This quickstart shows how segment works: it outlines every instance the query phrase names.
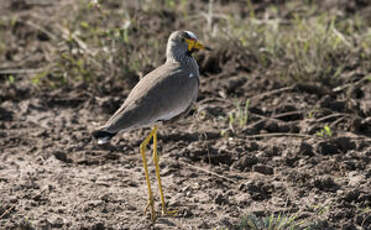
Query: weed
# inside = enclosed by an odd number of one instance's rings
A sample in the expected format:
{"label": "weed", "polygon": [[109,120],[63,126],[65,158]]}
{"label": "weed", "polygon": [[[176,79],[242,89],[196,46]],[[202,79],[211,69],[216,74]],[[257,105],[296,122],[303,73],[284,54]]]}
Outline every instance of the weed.
{"label": "weed", "polygon": [[[284,79],[294,81],[319,81],[329,84],[333,82],[337,82],[338,78],[344,71],[349,59],[358,59],[359,53],[355,52],[357,44],[362,44],[369,53],[371,41],[366,37],[367,32],[361,32],[358,28],[364,28],[362,20],[356,23],[340,19],[327,13],[317,14],[317,16],[308,17],[298,14],[294,14],[292,18],[284,21],[275,18],[263,20],[257,18],[254,13],[252,1],[248,1],[248,7],[250,10],[250,19],[242,21],[235,17],[229,17],[224,35],[226,39],[236,41],[240,51],[245,53],[245,56],[250,57],[248,61],[249,67],[255,62],[257,68],[263,68],[267,70],[266,74],[273,76],[279,76]],[[317,6],[313,5],[307,10],[315,12]],[[365,59],[369,59],[370,55],[365,52],[364,55]],[[361,64],[368,65],[368,62],[362,60]]]}
{"label": "weed", "polygon": [[9,75],[8,78],[8,83],[10,84],[14,84],[15,80],[15,79],[13,75]]}
{"label": "weed", "polygon": [[327,125],[325,125],[321,130],[316,133],[317,136],[324,137],[332,137],[333,133],[331,130],[331,128]]}
{"label": "weed", "polygon": [[48,72],[49,71],[44,71],[42,72],[37,74],[31,78],[31,82],[35,85],[36,85],[40,84],[41,80],[47,76]]}
{"label": "weed", "polygon": [[244,106],[242,106],[240,102],[236,102],[235,105],[235,109],[230,112],[229,112],[228,116],[229,128],[233,131],[234,131],[236,126],[239,128],[242,128],[247,124],[249,116],[249,110],[248,112],[249,106],[249,99],[247,99]]}
{"label": "weed", "polygon": [[258,217],[254,215],[248,215],[242,218],[240,223],[237,229],[244,230],[250,229],[253,230],[290,230],[305,229],[301,226],[305,223],[296,221],[297,217],[294,215],[289,216],[285,216],[280,213],[280,214],[276,215],[272,214],[269,216],[262,217]]}
{"label": "weed", "polygon": [[[371,213],[371,209],[370,207],[367,207],[363,208],[359,210],[361,212],[358,215],[362,221],[361,226],[362,227],[367,227],[364,225],[367,225],[367,219],[369,219]],[[362,217],[363,216],[365,217]]]}

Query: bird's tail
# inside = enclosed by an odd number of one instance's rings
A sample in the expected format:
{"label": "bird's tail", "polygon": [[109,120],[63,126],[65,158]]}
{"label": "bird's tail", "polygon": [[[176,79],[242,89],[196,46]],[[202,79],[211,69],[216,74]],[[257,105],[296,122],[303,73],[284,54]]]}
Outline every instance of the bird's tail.
{"label": "bird's tail", "polygon": [[95,139],[97,139],[99,145],[100,144],[104,144],[110,141],[111,138],[117,134],[115,133],[111,133],[107,131],[100,129],[96,130],[92,133],[92,134]]}

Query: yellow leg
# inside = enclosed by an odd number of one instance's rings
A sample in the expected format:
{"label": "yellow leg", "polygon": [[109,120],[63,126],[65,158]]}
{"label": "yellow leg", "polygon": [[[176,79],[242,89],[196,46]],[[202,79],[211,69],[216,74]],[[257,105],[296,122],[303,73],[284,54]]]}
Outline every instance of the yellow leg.
{"label": "yellow leg", "polygon": [[157,152],[157,125],[155,125],[153,129],[154,133],[153,134],[153,160],[155,164],[156,174],[156,176],[158,180],[158,184],[161,198],[162,208],[162,214],[165,215],[176,215],[177,211],[177,210],[168,211],[166,208],[163,192],[162,187],[161,179],[160,175],[159,160]]}
{"label": "yellow leg", "polygon": [[147,162],[145,154],[145,149],[153,135],[156,131],[154,128],[151,132],[140,145],[140,150],[143,160],[143,164],[145,172],[145,176],[147,184],[148,190],[148,194],[149,198],[148,199],[148,203],[145,209],[145,214],[150,206],[151,209],[151,217],[152,221],[155,221],[156,219],[156,214],[154,206],[154,201],[152,192],[151,187],[148,171]]}

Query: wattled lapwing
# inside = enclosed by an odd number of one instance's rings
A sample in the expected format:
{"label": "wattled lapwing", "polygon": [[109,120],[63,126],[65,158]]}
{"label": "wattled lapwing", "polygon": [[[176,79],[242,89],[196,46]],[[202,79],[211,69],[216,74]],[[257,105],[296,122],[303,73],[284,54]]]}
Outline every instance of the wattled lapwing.
{"label": "wattled lapwing", "polygon": [[199,85],[199,66],[191,54],[196,51],[206,49],[198,40],[194,33],[187,31],[176,31],[171,34],[168,40],[166,54],[166,62],[142,78],[132,90],[124,103],[107,122],[105,125],[93,132],[93,136],[98,140],[98,144],[103,144],[109,141],[113,136],[122,131],[126,131],[146,127],[153,127],[153,129],[140,145],[140,151],[142,156],[149,197],[145,212],[151,207],[151,218],[154,222],[156,218],[156,213],[154,207],[154,202],[148,172],[145,150],[152,137],[153,140],[153,160],[155,164],[156,175],[158,180],[158,185],[161,197],[163,215],[176,213],[176,211],[168,211],[166,208],[161,183],[157,151],[157,123],[169,120],[185,112],[190,107],[197,97]]}

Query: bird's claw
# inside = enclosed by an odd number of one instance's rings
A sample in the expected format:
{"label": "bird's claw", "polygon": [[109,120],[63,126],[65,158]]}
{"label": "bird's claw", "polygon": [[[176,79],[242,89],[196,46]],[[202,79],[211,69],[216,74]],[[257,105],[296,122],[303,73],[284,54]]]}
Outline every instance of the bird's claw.
{"label": "bird's claw", "polygon": [[176,216],[178,212],[179,211],[175,209],[173,210],[167,210],[165,207],[162,211],[162,215],[165,216]]}
{"label": "bird's claw", "polygon": [[151,211],[151,220],[154,222],[156,219],[157,218],[156,213],[154,206],[154,202],[153,199],[149,199],[144,212],[146,214],[149,207],[150,207]]}

